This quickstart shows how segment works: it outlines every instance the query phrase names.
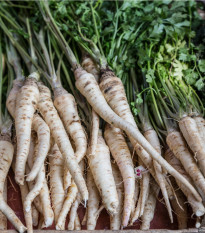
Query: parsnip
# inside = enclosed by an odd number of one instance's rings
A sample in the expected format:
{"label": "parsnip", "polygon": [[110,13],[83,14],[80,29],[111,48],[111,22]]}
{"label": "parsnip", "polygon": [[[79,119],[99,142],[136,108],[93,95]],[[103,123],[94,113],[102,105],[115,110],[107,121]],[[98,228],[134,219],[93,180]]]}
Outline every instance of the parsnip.
{"label": "parsnip", "polygon": [[[185,179],[162,158],[153,148],[142,135],[133,125],[119,117],[109,106],[101,92],[97,83],[93,75],[88,73],[80,67],[75,68],[75,74],[76,82],[75,84],[77,88],[86,98],[89,103],[93,108],[97,114],[107,122],[112,125],[123,130],[140,144],[152,157],[154,159],[172,175],[177,179],[184,183],[193,195],[200,201],[200,197],[196,191],[190,183]],[[102,91],[105,95],[106,90]]]}
{"label": "parsnip", "polygon": [[195,121],[197,125],[198,130],[201,138],[204,143],[205,139],[205,119],[203,117],[199,116],[196,116],[192,118],[195,120]]}
{"label": "parsnip", "polygon": [[171,200],[171,205],[172,203],[173,210],[175,213],[177,218],[178,224],[178,229],[187,229],[188,213],[186,202],[186,199],[184,195],[180,189],[179,191],[179,187],[176,184],[176,183],[172,178],[171,183],[172,181],[172,186],[175,190],[176,198]]}
{"label": "parsnip", "polygon": [[[168,195],[166,187],[166,183],[165,178],[163,174],[162,168],[159,164],[159,163],[154,160],[153,163],[154,168],[157,180],[163,195],[164,199],[168,212],[171,222],[173,222],[173,219],[171,206],[170,204]],[[161,148],[158,136],[155,130],[153,129],[149,129],[145,131],[144,134],[145,137],[155,149],[157,152],[161,154]]]}
{"label": "parsnip", "polygon": [[[196,216],[201,216],[205,214],[205,209],[202,203],[202,199],[201,201],[196,200],[194,196],[187,190],[186,186],[182,183],[177,180],[176,179],[177,184],[180,188],[187,198],[192,208],[192,209]],[[174,155],[170,149],[167,149],[165,153],[165,157],[168,162],[184,176],[191,184],[192,182],[192,180],[191,179],[184,169],[181,163]]]}
{"label": "parsnip", "polygon": [[205,176],[205,145],[200,135],[197,125],[196,121],[193,118],[186,116],[179,121],[179,126],[182,133],[187,143],[193,152],[196,157],[201,171],[204,176]]}
{"label": "parsnip", "polygon": [[57,224],[57,221],[64,202],[65,194],[63,186],[63,159],[62,154],[61,154],[57,145],[58,144],[55,144],[52,149],[51,154],[50,152],[49,157],[50,177],[50,187],[51,195],[52,205],[54,212],[55,223]]}
{"label": "parsnip", "polygon": [[99,217],[98,211],[99,207],[100,200],[101,200],[99,192],[95,184],[94,179],[90,170],[89,168],[87,171],[87,185],[89,194],[88,205],[86,211],[87,209],[86,215],[87,221],[87,230],[95,230],[96,225],[98,217]]}
{"label": "parsnip", "polygon": [[[149,194],[145,207],[144,212],[142,216],[142,223],[140,227],[141,230],[146,230],[150,229],[150,224],[154,217],[155,210],[157,198],[160,189],[159,186],[153,181],[155,180],[152,180],[152,187],[151,185]],[[153,183],[154,182],[154,185]]]}
{"label": "parsnip", "polygon": [[188,149],[185,141],[182,136],[180,132],[176,131],[175,131],[168,133],[166,140],[169,147],[177,158],[178,159],[179,159],[187,173],[188,173],[193,180],[195,185],[202,190],[202,191],[205,196],[205,179],[198,167],[193,157]]}
{"label": "parsnip", "polygon": [[[7,219],[5,215],[0,211],[0,231],[7,230]],[[7,180],[5,180],[4,186],[3,197],[6,203],[7,201]]]}
{"label": "parsnip", "polygon": [[56,225],[56,230],[65,230],[65,225],[66,217],[72,205],[76,198],[78,191],[77,187],[74,182],[73,179],[70,186],[68,189],[68,190],[67,194],[63,203],[63,205],[59,214]]}
{"label": "parsnip", "polygon": [[32,167],[30,172],[27,176],[26,180],[29,181],[30,181],[34,180],[43,165],[47,155],[50,148],[50,132],[49,128],[42,118],[37,114],[34,114],[32,125],[33,130],[36,131],[38,139],[38,151],[35,157],[35,160]]}
{"label": "parsnip", "polygon": [[98,143],[96,149],[95,155],[89,154],[88,159],[88,163],[90,168],[97,187],[102,198],[103,205],[104,205],[107,210],[110,214],[114,214],[116,212],[117,208],[119,202],[118,201],[117,192],[112,172],[112,170],[110,162],[110,154],[109,149],[105,143],[105,142],[102,136],[102,132],[100,130],[99,132],[98,139]]}
{"label": "parsnip", "polygon": [[38,108],[43,117],[45,121],[48,125],[51,131],[51,133],[63,156],[66,164],[84,200],[87,201],[88,197],[88,193],[85,181],[81,172],[80,168],[74,155],[74,152],[70,142],[63,125],[60,119],[51,99],[51,97],[50,90],[45,86],[38,82],[38,86],[40,91],[40,99],[38,104]]}
{"label": "parsnip", "polygon": [[36,109],[38,101],[39,95],[39,91],[36,82],[39,78],[39,77],[38,73],[34,72],[34,73],[30,74],[27,79],[26,79],[24,84],[19,91],[17,95],[15,111],[15,125],[17,141],[17,151],[16,160],[15,175],[15,179],[18,184],[23,185],[24,182],[25,166],[29,151],[30,142],[31,128],[33,117],[33,115]]}
{"label": "parsnip", "polygon": [[117,163],[123,178],[125,196],[124,194],[124,198],[123,216],[122,225],[125,226],[127,225],[130,217],[132,205],[132,201],[134,197],[135,183],[135,179],[134,168],[130,152],[124,137],[121,130],[117,128],[115,128],[110,125],[106,124],[104,136],[105,136],[106,143],[108,144],[110,150],[112,155]]}
{"label": "parsnip", "polygon": [[24,226],[15,214],[13,210],[9,207],[5,201],[3,196],[4,184],[13,158],[14,148],[10,141],[9,137],[7,135],[3,136],[1,134],[0,141],[0,161],[1,159],[0,168],[0,210],[8,219],[20,233],[23,232],[27,231],[26,230],[25,226]]}
{"label": "parsnip", "polygon": [[117,190],[119,202],[116,213],[114,215],[110,215],[110,229],[113,230],[120,230],[120,229],[122,225],[122,218],[123,206],[123,202],[124,194],[123,196],[124,191],[123,184],[123,180],[120,172],[118,167],[114,164],[112,164],[112,168],[113,174],[114,177]]}

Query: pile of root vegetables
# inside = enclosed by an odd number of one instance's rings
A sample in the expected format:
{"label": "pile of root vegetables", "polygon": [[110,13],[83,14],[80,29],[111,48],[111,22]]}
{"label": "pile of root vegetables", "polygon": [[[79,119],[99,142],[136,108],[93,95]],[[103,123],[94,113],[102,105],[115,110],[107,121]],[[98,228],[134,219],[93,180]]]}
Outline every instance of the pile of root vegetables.
{"label": "pile of root vegetables", "polygon": [[[170,223],[173,223],[173,215],[176,214],[179,229],[186,229],[189,217],[194,219],[196,228],[200,227],[205,211],[205,135],[204,102],[203,97],[205,73],[204,46],[197,41],[195,35],[201,36],[200,27],[204,26],[203,18],[203,4],[192,1],[108,1],[47,1],[1,1],[0,6],[0,182],[0,230],[6,229],[6,219],[10,221],[18,232],[33,232],[33,227],[46,228],[55,223],[55,230],[80,230],[84,224],[88,230],[94,230],[101,211],[105,208],[110,217],[110,229],[117,230],[131,226],[140,220],[142,230],[148,230],[155,213],[156,203],[160,195],[169,215]],[[26,226],[21,222],[6,202],[6,180],[10,166],[14,172],[15,180],[20,188]],[[80,221],[77,210],[81,203],[85,209],[84,220]],[[69,214],[69,222],[66,226],[66,219]]]}

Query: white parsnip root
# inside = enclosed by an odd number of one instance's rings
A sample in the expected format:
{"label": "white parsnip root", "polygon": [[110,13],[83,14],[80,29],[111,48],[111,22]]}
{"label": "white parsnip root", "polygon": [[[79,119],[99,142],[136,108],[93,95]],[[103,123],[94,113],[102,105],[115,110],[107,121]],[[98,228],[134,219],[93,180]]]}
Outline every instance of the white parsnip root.
{"label": "white parsnip root", "polygon": [[66,217],[71,207],[73,202],[75,201],[78,191],[77,187],[74,182],[75,181],[72,181],[67,193],[64,200],[63,205],[60,211],[57,221],[56,226],[56,230],[65,230],[65,225]]}
{"label": "white parsnip root", "polygon": [[70,210],[69,221],[68,226],[68,230],[74,230],[75,224],[75,220],[77,215],[77,211],[81,201],[81,198],[80,193],[77,193],[77,195],[75,201],[74,201]]}
{"label": "white parsnip root", "polygon": [[[205,209],[202,203],[202,200],[199,201],[195,199],[195,197],[188,191],[186,186],[182,183],[177,180],[176,181],[177,185],[178,185],[184,194],[187,198],[188,201],[192,208],[194,214],[199,217],[204,215],[205,213]],[[191,179],[184,169],[181,163],[174,155],[170,149],[167,149],[165,153],[165,157],[168,162],[184,176],[184,178],[188,180],[191,184],[193,183]]]}
{"label": "white parsnip root", "polygon": [[[157,151],[153,148],[136,128],[131,124],[124,120],[115,113],[109,106],[100,90],[98,85],[93,75],[88,73],[80,67],[75,70],[75,74],[76,82],[75,84],[77,88],[86,98],[89,103],[100,117],[110,124],[116,127],[121,129],[137,141],[152,157],[155,160],[168,172],[185,185],[189,191],[197,198],[195,199],[201,200],[199,195],[191,184],[182,176],[171,166],[163,159]],[[102,92],[104,93],[107,91],[105,90]]]}
{"label": "white parsnip root", "polygon": [[[154,160],[153,163],[154,168],[157,180],[163,195],[164,199],[168,212],[171,222],[173,222],[173,219],[171,206],[169,200],[168,193],[166,187],[166,182],[165,178],[163,174],[162,168],[159,164],[159,163]],[[157,152],[161,154],[161,148],[160,144],[159,139],[155,130],[154,129],[150,129],[146,131],[145,130],[144,135],[145,137],[155,149]]]}
{"label": "white parsnip root", "polygon": [[79,116],[78,117],[77,105],[73,96],[73,95],[69,94],[64,88],[60,87],[55,89],[54,88],[54,93],[55,97],[54,101],[54,105],[58,111],[59,114],[62,120],[66,130],[74,142],[76,150],[75,151],[75,156],[80,160],[85,156],[87,148],[87,140],[85,132],[81,124]]}
{"label": "white parsnip root", "polygon": [[187,229],[188,217],[188,211],[186,203],[186,199],[184,195],[181,190],[179,190],[178,186],[177,186],[175,181],[172,178],[172,187],[174,188],[176,196],[176,198],[171,200],[171,205],[172,203],[173,210],[176,215],[178,224],[178,229]]}
{"label": "white parsnip root", "polygon": [[39,77],[38,73],[34,72],[34,73],[30,74],[27,79],[26,79],[24,84],[19,91],[17,95],[15,113],[15,125],[17,141],[17,153],[16,158],[15,175],[15,179],[18,184],[23,185],[24,181],[25,168],[26,162],[28,156],[30,143],[31,129],[33,117],[35,111],[37,106],[39,95],[39,91],[36,82],[39,78]]}
{"label": "white parsnip root", "polygon": [[192,118],[187,116],[187,117],[182,118],[179,122],[179,126],[182,133],[187,143],[193,152],[196,157],[200,168],[203,175],[205,176],[205,144],[202,139],[199,132],[196,121]]}
{"label": "white parsnip root", "polygon": [[[0,231],[7,230],[7,219],[5,215],[0,211]],[[7,202],[7,180],[5,180],[4,186],[3,197],[5,202]]]}
{"label": "white parsnip root", "polygon": [[135,179],[134,168],[130,152],[124,137],[121,130],[117,128],[112,127],[112,126],[107,124],[105,128],[105,139],[108,145],[112,155],[114,158],[119,168],[123,178],[124,188],[124,193],[125,191],[124,197],[123,220],[122,224],[123,226],[127,226],[130,217],[132,205],[132,201],[134,197],[135,183]]}
{"label": "white parsnip root", "polygon": [[14,149],[13,145],[9,141],[8,136],[1,136],[0,145],[0,162],[1,160],[0,167],[0,210],[14,226],[20,233],[22,233],[26,231],[26,228],[21,222],[15,214],[13,210],[8,206],[4,199],[3,192],[4,194],[4,185],[13,157]]}
{"label": "white parsnip root", "polygon": [[[110,214],[115,214],[118,206],[118,199],[117,192],[112,171],[110,159],[110,152],[108,146],[106,145],[104,140],[102,136],[102,132],[100,131],[99,130],[98,141],[95,154],[96,155],[89,154],[89,151],[88,154],[88,163],[90,168],[97,187],[102,198],[102,201],[105,207]],[[103,181],[102,179],[103,176]]]}
{"label": "white parsnip root", "polygon": [[142,223],[140,227],[141,230],[146,230],[150,229],[150,224],[154,217],[155,210],[156,204],[157,199],[160,188],[159,187],[154,181],[155,180],[152,180],[152,184],[150,188],[149,194],[145,207],[144,212],[142,218]]}
{"label": "white parsnip root", "polygon": [[122,221],[123,203],[123,196],[124,191],[123,184],[123,180],[121,174],[117,165],[113,164],[112,163],[112,167],[113,175],[114,177],[117,190],[119,202],[119,204],[117,208],[117,213],[110,216],[110,229],[113,230],[120,230],[120,229],[122,225]]}
{"label": "white parsnip root", "polygon": [[87,171],[87,184],[89,195],[88,204],[86,212],[86,218],[87,226],[87,230],[95,230],[96,225],[98,217],[99,217],[99,211],[98,213],[100,201],[101,200],[99,192],[97,188],[92,174],[89,168]]}
{"label": "white parsnip root", "polygon": [[179,159],[187,173],[188,173],[193,180],[196,187],[200,188],[205,196],[205,179],[198,167],[194,159],[187,146],[185,141],[182,136],[180,132],[176,131],[172,131],[174,132],[169,133],[166,139],[167,143],[169,147],[172,151],[176,157],[178,159]]}
{"label": "white parsnip root", "polygon": [[30,181],[34,180],[40,171],[40,170],[43,165],[47,155],[50,148],[50,130],[46,123],[44,121],[38,114],[34,114],[32,125],[33,130],[36,131],[38,139],[38,150],[35,156],[35,160],[32,167],[30,172],[27,176],[26,180],[29,181]]}
{"label": "white parsnip root", "polygon": [[196,116],[192,118],[195,120],[195,121],[197,125],[198,130],[202,141],[204,142],[205,140],[205,119],[203,117],[199,116]]}
{"label": "white parsnip root", "polygon": [[40,83],[38,85],[40,92],[40,97],[38,105],[38,108],[43,117],[45,121],[48,125],[51,131],[52,136],[54,139],[59,148],[59,149],[63,156],[66,164],[85,202],[86,201],[88,200],[88,193],[86,185],[84,179],[77,161],[74,155],[74,152],[70,142],[63,125],[55,108],[51,99],[51,95],[50,91],[47,87]]}
{"label": "white parsnip root", "polygon": [[55,223],[57,223],[58,218],[62,208],[65,196],[63,185],[63,160],[62,154],[61,154],[57,145],[58,144],[55,144],[52,149],[50,155],[49,153],[50,172],[50,187],[52,204],[54,213]]}

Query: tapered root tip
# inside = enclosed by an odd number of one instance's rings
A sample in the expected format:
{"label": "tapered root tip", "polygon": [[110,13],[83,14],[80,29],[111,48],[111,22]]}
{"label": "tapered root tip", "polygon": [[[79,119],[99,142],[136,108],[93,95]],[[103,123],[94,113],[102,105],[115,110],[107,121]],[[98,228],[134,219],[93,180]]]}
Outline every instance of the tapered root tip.
{"label": "tapered root tip", "polygon": [[19,233],[23,233],[28,230],[27,229],[25,226],[24,226],[22,226],[18,229]]}
{"label": "tapered root tip", "polygon": [[47,227],[51,226],[53,222],[53,218],[47,218],[44,223],[45,223],[44,226],[44,227],[48,228]]}
{"label": "tapered root tip", "polygon": [[87,200],[88,199],[84,200],[84,206],[86,209],[87,204]]}
{"label": "tapered root tip", "polygon": [[30,175],[29,173],[26,179],[27,182],[30,182],[34,180],[36,178],[34,177],[33,176],[30,172]]}
{"label": "tapered root tip", "polygon": [[200,223],[196,223],[195,226],[196,228],[200,228],[201,224]]}
{"label": "tapered root tip", "polygon": [[66,230],[60,225],[56,225],[56,230]]}
{"label": "tapered root tip", "polygon": [[38,220],[34,218],[33,220],[32,218],[33,224],[34,227],[38,226]]}
{"label": "tapered root tip", "polygon": [[195,213],[197,217],[203,216],[205,213],[204,211],[197,210],[199,211],[195,211],[197,212]]}
{"label": "tapered root tip", "polygon": [[22,177],[17,176],[16,175],[15,180],[18,185],[24,185],[24,177]]}
{"label": "tapered root tip", "polygon": [[129,226],[133,226],[134,221],[132,220],[131,219]]}
{"label": "tapered root tip", "polygon": [[125,219],[122,223],[122,228],[129,226],[128,225],[129,219]]}

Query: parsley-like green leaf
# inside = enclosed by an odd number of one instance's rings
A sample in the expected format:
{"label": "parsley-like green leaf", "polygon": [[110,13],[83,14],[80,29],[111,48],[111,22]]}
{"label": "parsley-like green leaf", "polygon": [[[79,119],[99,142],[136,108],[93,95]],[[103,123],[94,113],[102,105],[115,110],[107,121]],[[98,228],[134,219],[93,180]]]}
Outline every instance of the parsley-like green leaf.
{"label": "parsley-like green leaf", "polygon": [[199,66],[199,68],[201,72],[205,72],[205,59],[201,59],[203,60],[199,60],[198,64]]}

